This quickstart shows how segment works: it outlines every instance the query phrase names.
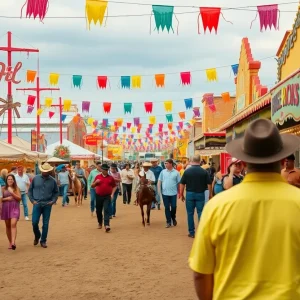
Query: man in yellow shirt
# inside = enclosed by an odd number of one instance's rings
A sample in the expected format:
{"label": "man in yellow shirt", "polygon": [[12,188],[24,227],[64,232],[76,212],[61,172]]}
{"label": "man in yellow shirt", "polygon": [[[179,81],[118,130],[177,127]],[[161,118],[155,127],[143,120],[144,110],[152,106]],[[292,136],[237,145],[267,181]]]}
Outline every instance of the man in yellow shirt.
{"label": "man in yellow shirt", "polygon": [[259,119],[252,122],[248,127],[243,138],[232,141],[226,146],[226,150],[233,156],[247,163],[247,174],[242,183],[217,195],[207,203],[204,209],[190,256],[189,264],[194,273],[196,291],[199,299],[204,300],[295,300],[300,299],[300,195],[299,189],[286,183],[281,176],[281,167],[286,157],[293,153],[299,147],[299,140],[297,136],[280,134],[277,128],[270,120]]}

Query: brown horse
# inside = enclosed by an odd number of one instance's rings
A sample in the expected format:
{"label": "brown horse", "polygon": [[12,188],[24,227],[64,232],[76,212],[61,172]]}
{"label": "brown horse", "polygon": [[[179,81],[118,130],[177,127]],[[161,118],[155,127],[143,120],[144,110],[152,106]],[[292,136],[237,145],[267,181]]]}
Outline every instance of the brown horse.
{"label": "brown horse", "polygon": [[[146,179],[146,175],[144,172],[144,176],[139,175],[140,179],[140,186],[137,197],[137,202],[141,209],[142,218],[142,222],[145,227],[145,220],[147,223],[147,225],[150,225],[150,217],[152,202],[154,201],[156,202],[154,191],[149,188],[148,184],[148,180]],[[147,219],[145,219],[144,214],[144,205],[147,205]]]}
{"label": "brown horse", "polygon": [[77,204],[78,207],[82,206],[82,200],[84,191],[84,187],[82,183],[79,178],[78,178],[76,173],[74,170],[70,170],[70,177],[72,182],[72,186],[73,194],[75,198],[75,205]]}

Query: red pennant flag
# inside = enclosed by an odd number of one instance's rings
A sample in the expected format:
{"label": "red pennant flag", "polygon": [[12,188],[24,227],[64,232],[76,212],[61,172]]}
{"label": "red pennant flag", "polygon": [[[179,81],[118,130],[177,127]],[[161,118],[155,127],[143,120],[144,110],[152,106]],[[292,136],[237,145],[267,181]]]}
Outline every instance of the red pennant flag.
{"label": "red pennant flag", "polygon": [[178,123],[180,128],[182,129],[183,127],[183,122],[180,122]]}
{"label": "red pennant flag", "polygon": [[151,102],[145,102],[144,104],[146,113],[152,113],[153,107],[153,103]]}
{"label": "red pennant flag", "polygon": [[191,73],[189,72],[181,72],[180,74],[181,80],[181,84],[184,85],[190,85],[191,83]]}
{"label": "red pennant flag", "polygon": [[108,114],[109,112],[110,114],[111,108],[111,103],[109,102],[104,102],[103,105],[104,112]]}
{"label": "red pennant flag", "polygon": [[127,123],[127,129],[130,129],[132,124],[131,123]]}
{"label": "red pennant flag", "polygon": [[36,98],[36,96],[30,95],[28,95],[27,104],[27,105],[32,106],[34,106]]}
{"label": "red pennant flag", "polygon": [[108,78],[106,77],[108,76],[98,76],[97,78],[97,82],[98,88],[102,89],[106,89],[107,85]]}
{"label": "red pennant flag", "polygon": [[[219,19],[221,11],[221,8],[217,7],[200,7],[200,12],[204,29],[204,32],[205,34],[207,27],[211,33],[213,28],[215,29],[215,33],[217,33],[217,31],[219,23]],[[199,20],[199,16],[198,19],[198,32],[200,35]]]}
{"label": "red pennant flag", "polygon": [[56,114],[54,112],[49,111],[49,117],[50,119]]}

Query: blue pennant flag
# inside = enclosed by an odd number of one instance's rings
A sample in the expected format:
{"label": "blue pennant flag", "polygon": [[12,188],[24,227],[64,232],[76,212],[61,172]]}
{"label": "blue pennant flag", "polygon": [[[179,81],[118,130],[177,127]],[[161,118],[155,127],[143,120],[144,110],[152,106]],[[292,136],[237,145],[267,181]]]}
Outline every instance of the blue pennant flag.
{"label": "blue pennant flag", "polygon": [[193,106],[193,99],[191,98],[186,98],[188,99],[184,99],[185,103],[186,109],[191,109]]}
{"label": "blue pennant flag", "polygon": [[238,72],[239,64],[233,64],[235,65],[231,65],[233,73],[234,73],[234,76],[237,76]]}

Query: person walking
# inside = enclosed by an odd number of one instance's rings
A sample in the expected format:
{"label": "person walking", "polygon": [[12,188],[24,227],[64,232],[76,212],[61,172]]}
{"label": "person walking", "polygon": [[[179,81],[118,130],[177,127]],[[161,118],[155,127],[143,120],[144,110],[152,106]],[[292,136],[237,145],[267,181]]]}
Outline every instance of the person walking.
{"label": "person walking", "polygon": [[[156,158],[152,158],[151,160],[152,166],[150,169],[154,174],[155,178],[155,182],[153,184],[153,188],[155,192],[156,202],[157,200],[157,206],[158,210],[160,210],[161,200],[161,196],[158,192],[157,185],[159,176],[163,169],[162,167],[158,165],[158,159]],[[152,205],[152,209],[155,209],[156,207],[155,203],[153,201]]]}
{"label": "person walking", "polygon": [[165,161],[165,165],[166,169],[161,172],[158,181],[158,189],[159,193],[161,192],[165,208],[166,224],[166,228],[170,228],[172,224],[175,226],[177,225],[176,215],[177,203],[177,195],[179,191],[178,188],[180,181],[180,175],[178,171],[173,167],[173,159],[169,159]]}
{"label": "person walking", "polygon": [[[52,205],[56,203],[58,198],[59,193],[57,184],[54,178],[49,174],[53,171],[53,167],[48,163],[46,163],[38,167],[41,173],[41,174],[35,176],[29,187],[28,194],[30,200],[33,205],[32,222],[34,237],[34,246],[38,245],[39,241],[42,248],[47,248],[47,240],[49,224],[52,209]],[[39,225],[41,215],[43,218],[43,222],[42,233],[40,232]]]}
{"label": "person walking", "polygon": [[131,164],[127,163],[124,165],[124,169],[121,171],[121,175],[123,194],[123,203],[126,204],[130,204],[131,200],[132,190],[132,185],[134,177],[134,173],[132,169],[130,169],[130,165]]}
{"label": "person walking", "polygon": [[96,206],[96,194],[95,189],[91,187],[91,186],[95,179],[95,177],[101,173],[101,162],[97,162],[96,164],[96,168],[91,171],[89,175],[87,183],[88,183],[88,191],[89,189],[91,199],[90,200],[90,204],[91,216],[93,217]]}
{"label": "person walking", "polygon": [[80,162],[78,161],[77,160],[76,165],[74,170],[75,172],[77,177],[78,177],[82,184],[84,188],[84,198],[86,201],[87,197],[87,181],[85,173],[85,171],[82,167],[81,169]]}
{"label": "person walking", "polygon": [[111,205],[111,209],[110,218],[115,217],[116,217],[116,203],[119,193],[120,189],[121,177],[120,173],[118,172],[118,168],[116,164],[114,163],[112,164],[111,165],[109,175],[111,175],[114,179],[116,183],[117,186],[113,196],[112,198]]}
{"label": "person walking", "polygon": [[295,168],[295,156],[296,155],[292,154],[285,159],[285,167],[281,172],[282,177],[290,184],[299,188],[300,186],[300,172],[299,170]]}
{"label": "person walking", "polygon": [[103,220],[103,209],[104,211],[104,221],[105,231],[108,232],[111,230],[110,225],[110,209],[111,201],[117,188],[116,182],[113,177],[108,174],[109,167],[106,163],[101,165],[102,172],[96,176],[94,181],[90,187],[95,188],[96,194],[96,209],[98,224],[98,228],[102,230]]}
{"label": "person walking", "polygon": [[[208,190],[209,192],[209,199],[213,198],[212,197],[212,185],[209,173],[200,166],[200,162],[201,160],[200,155],[195,155],[192,160],[192,166],[184,172],[183,176],[180,182],[180,191],[179,198],[186,202],[187,219],[188,225],[189,237],[194,238],[195,236],[195,232],[194,215],[195,209],[197,210],[198,220],[199,222],[205,202],[205,191]],[[185,200],[184,193],[186,187],[186,198]]]}
{"label": "person walking", "polygon": [[257,119],[249,124],[242,138],[234,140],[227,144],[225,149],[228,153],[247,164],[247,173],[243,181],[226,191],[220,193],[210,200],[204,208],[189,259],[189,264],[194,273],[194,282],[198,298],[203,300],[248,299],[296,300],[300,298],[299,282],[300,278],[300,262],[299,258],[300,240],[300,190],[284,181],[281,175],[281,168],[286,158],[299,148],[299,137],[292,135],[280,134],[275,124],[266,119]]}
{"label": "person walking", "polygon": [[17,223],[20,217],[20,208],[21,194],[16,182],[15,176],[11,174],[6,177],[6,182],[5,186],[0,189],[0,196],[2,203],[1,220],[5,221],[6,228],[6,232],[9,243],[8,249],[16,250],[17,225]]}
{"label": "person walking", "polygon": [[27,196],[28,190],[30,183],[29,177],[24,173],[24,169],[23,166],[18,166],[17,170],[17,174],[14,175],[16,180],[17,185],[21,193],[21,199],[23,207],[25,220],[27,221],[31,220],[29,218],[29,214],[27,200]]}
{"label": "person walking", "polygon": [[64,207],[68,206],[68,199],[69,181],[69,172],[66,171],[66,166],[64,165],[61,169],[61,170],[58,174],[58,185],[61,191],[62,197],[63,195],[62,206]]}

